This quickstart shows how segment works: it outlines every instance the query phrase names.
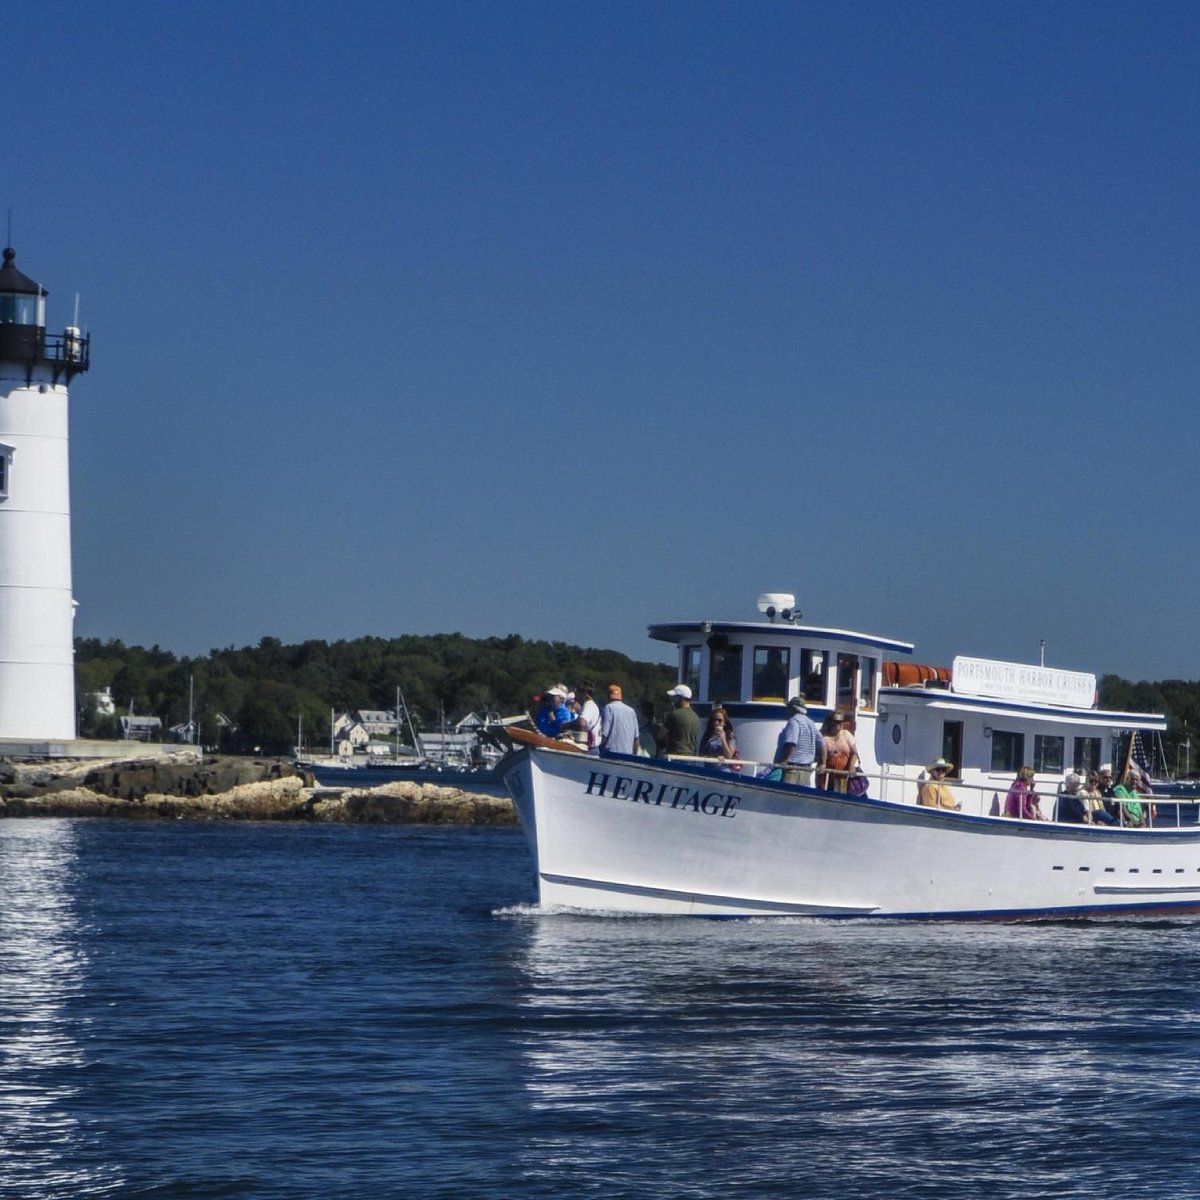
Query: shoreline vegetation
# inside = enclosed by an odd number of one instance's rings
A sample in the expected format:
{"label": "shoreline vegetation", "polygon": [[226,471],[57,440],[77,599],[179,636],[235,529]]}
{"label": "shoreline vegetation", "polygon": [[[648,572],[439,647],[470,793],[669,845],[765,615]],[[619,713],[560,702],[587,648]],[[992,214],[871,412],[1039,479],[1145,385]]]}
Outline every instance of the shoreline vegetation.
{"label": "shoreline vegetation", "polygon": [[91,638],[75,639],[76,694],[79,705],[78,737],[107,739],[121,737],[120,718],[124,714],[159,718],[164,732],[195,721],[195,741],[217,753],[289,756],[305,731],[316,749],[329,745],[331,711],[393,710],[402,687],[406,721],[419,732],[433,732],[472,712],[510,714],[525,712],[533,697],[555,680],[621,684],[631,704],[645,697],[659,702],[676,681],[674,664],[635,661],[618,652],[554,642],[528,641],[517,635],[476,639],[447,634],[288,644],[266,636],[255,646],[210,651],[206,657],[180,658],[156,645],[150,649]]}
{"label": "shoreline vegetation", "polygon": [[517,823],[512,801],[433,784],[398,781],[371,788],[324,788],[316,786],[312,775],[280,759],[178,756],[124,761],[63,763],[0,761],[0,820],[44,817],[71,818],[296,821],[324,823],[513,826]]}
{"label": "shoreline vegetation", "polygon": [[[553,681],[621,684],[627,702],[636,708],[647,699],[659,710],[665,707],[665,694],[678,680],[673,649],[670,662],[637,661],[615,651],[518,637],[471,638],[456,633],[287,644],[266,636],[255,646],[211,650],[206,657],[181,657],[159,647],[127,646],[119,640],[75,639],[76,694],[79,705],[79,738],[119,739],[121,714],[158,717],[165,732],[195,723],[195,741],[218,754],[290,755],[306,730],[308,739],[325,751],[332,711],[392,710],[402,684],[405,715],[418,732],[432,732],[472,712],[510,714],[528,711],[534,696]],[[1192,775],[1190,730],[1200,727],[1200,680],[1131,681],[1105,674],[1098,680],[1098,706],[1120,711],[1165,713],[1169,727],[1161,739],[1165,765],[1177,774]]]}

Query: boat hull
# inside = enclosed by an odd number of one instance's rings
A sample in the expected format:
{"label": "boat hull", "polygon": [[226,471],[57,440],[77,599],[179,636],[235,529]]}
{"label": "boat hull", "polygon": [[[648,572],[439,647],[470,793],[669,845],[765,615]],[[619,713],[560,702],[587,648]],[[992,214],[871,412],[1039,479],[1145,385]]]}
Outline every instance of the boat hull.
{"label": "boat hull", "polygon": [[634,757],[597,758],[529,747],[507,758],[500,769],[528,838],[535,864],[540,905],[608,912],[740,917],[791,916],[993,919],[1200,911],[1200,828],[1133,830],[1022,821],[934,810],[753,779],[734,773]]}

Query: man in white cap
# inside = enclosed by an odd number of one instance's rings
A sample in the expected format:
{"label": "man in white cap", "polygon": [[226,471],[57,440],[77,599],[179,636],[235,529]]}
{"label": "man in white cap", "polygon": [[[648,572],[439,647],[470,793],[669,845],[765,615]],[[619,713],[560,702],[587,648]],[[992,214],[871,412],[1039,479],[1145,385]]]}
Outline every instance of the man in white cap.
{"label": "man in white cap", "polygon": [[667,693],[674,703],[673,709],[667,716],[660,732],[659,743],[666,755],[679,755],[696,756],[701,731],[700,720],[691,705],[692,691],[687,684],[678,684]]}
{"label": "man in white cap", "polygon": [[779,736],[774,762],[783,766],[783,782],[806,785],[810,783],[814,766],[824,767],[826,752],[825,742],[818,726],[808,717],[806,701],[803,697],[796,696],[789,700],[787,706],[789,717]]}
{"label": "man in white cap", "polygon": [[566,727],[577,721],[577,715],[566,706],[566,689],[556,684],[542,694],[541,703],[535,718],[538,730],[547,737],[558,738]]}

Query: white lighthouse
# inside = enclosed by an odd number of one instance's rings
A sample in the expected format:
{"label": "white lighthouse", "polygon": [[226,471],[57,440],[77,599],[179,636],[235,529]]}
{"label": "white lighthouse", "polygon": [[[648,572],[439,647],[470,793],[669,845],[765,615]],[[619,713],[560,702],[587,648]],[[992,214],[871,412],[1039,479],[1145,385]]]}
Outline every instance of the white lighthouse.
{"label": "white lighthouse", "polygon": [[45,290],[15,267],[15,251],[6,247],[0,272],[0,741],[32,742],[70,740],[75,737],[73,626],[69,488],[68,385],[73,376],[88,369],[90,341],[73,325],[50,337],[45,333]]}

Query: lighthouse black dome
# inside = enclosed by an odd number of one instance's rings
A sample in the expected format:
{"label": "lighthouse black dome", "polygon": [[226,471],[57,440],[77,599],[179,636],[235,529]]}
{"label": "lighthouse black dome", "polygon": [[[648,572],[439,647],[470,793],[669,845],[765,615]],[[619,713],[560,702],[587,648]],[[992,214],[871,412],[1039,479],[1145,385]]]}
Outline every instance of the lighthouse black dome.
{"label": "lighthouse black dome", "polygon": [[15,251],[11,246],[3,249],[3,263],[0,267],[0,361],[18,363],[28,382],[33,382],[35,368],[48,369],[51,381],[57,383],[89,368],[90,339],[74,327],[69,327],[60,335],[47,336],[45,330],[45,302],[47,291],[15,266]]}
{"label": "lighthouse black dome", "polygon": [[[25,295],[44,297],[48,294],[40,285],[15,267],[15,251],[11,246],[3,249],[3,264],[0,268],[0,294]],[[7,320],[6,316],[0,315],[0,320]]]}

